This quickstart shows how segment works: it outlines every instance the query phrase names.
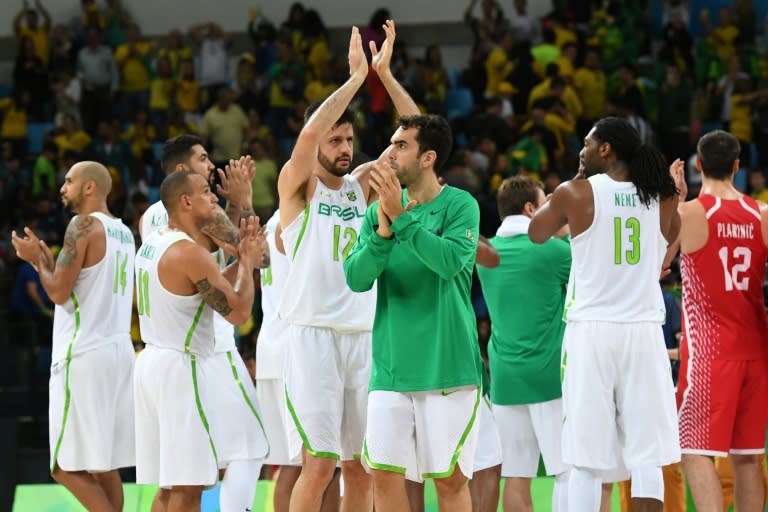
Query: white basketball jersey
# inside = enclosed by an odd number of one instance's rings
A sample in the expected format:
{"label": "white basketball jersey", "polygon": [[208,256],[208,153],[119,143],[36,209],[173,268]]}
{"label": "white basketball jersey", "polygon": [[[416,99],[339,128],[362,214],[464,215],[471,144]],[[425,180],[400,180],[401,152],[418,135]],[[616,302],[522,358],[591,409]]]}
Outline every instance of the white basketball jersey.
{"label": "white basketball jersey", "polygon": [[179,241],[192,239],[185,233],[165,227],[157,230],[146,236],[136,258],[136,281],[137,291],[136,298],[142,338],[145,343],[155,346],[203,356],[210,355],[213,351],[214,330],[213,325],[213,311],[197,293],[189,296],[176,295],[166,290],[160,281],[158,273],[158,264],[168,248]]}
{"label": "white basketball jersey", "polygon": [[260,270],[261,278],[261,303],[263,318],[256,345],[256,374],[258,379],[277,379],[283,377],[285,343],[282,336],[287,324],[278,317],[277,307],[284,288],[288,272],[288,258],[277,250],[275,238],[277,228],[279,224],[279,210],[272,217],[267,223],[267,239],[270,251],[270,266]]}
{"label": "white basketball jersey", "polygon": [[346,175],[340,190],[330,189],[315,177],[317,185],[313,196],[302,213],[282,231],[282,239],[290,264],[285,286],[286,293],[282,294],[278,310],[281,318],[290,324],[329,328],[344,332],[372,331],[376,297],[375,287],[366,293],[353,293],[347,285],[343,270],[343,262],[356,242],[367,206],[365,196],[356,178]]}
{"label": "white basketball jersey", "polygon": [[[214,325],[215,339],[214,348],[215,352],[228,352],[232,350],[236,350],[236,346],[234,334],[234,326],[218,313],[214,311]],[[142,232],[144,239],[159,228],[167,227],[168,223],[168,212],[160,200],[147,209],[142,218]],[[226,268],[226,260],[222,250],[219,249],[211,254],[215,257],[220,269]]]}
{"label": "white basketball jersey", "polygon": [[145,238],[149,236],[152,232],[160,228],[168,225],[168,215],[166,209],[160,200],[149,207],[144,213],[141,220],[141,229],[142,237]]}
{"label": "white basketball jersey", "polygon": [[667,243],[660,229],[660,214],[659,201],[653,200],[648,207],[640,202],[635,185],[631,182],[616,182],[603,173],[589,178],[594,197],[594,220],[588,229],[571,240],[572,268],[565,308],[564,318],[569,321],[644,322],[665,322],[665,308],[659,282],[659,278]]}
{"label": "white basketball jersey", "polygon": [[104,257],[95,265],[81,269],[67,303],[55,306],[53,329],[52,360],[54,364],[74,354],[81,353],[94,348],[122,342],[130,343],[130,325],[133,300],[133,269],[135,249],[133,234],[120,220],[96,212],[89,215],[102,223],[106,241]]}

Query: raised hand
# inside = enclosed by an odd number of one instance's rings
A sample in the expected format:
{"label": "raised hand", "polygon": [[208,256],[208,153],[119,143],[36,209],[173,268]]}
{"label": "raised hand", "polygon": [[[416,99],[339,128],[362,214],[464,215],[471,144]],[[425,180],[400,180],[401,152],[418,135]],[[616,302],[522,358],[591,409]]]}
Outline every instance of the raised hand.
{"label": "raised hand", "polygon": [[679,191],[679,201],[685,201],[688,192],[687,185],[685,178],[685,163],[679,158],[672,162],[669,168],[670,173],[674,180],[675,184]]}
{"label": "raised hand", "polygon": [[260,227],[258,217],[249,217],[249,220],[241,219],[240,228],[242,235],[239,246],[239,261],[253,268],[259,268],[263,266],[265,259],[265,253],[268,254],[268,245],[266,239],[266,228]]}
{"label": "raised hand", "polygon": [[383,213],[387,216],[390,221],[394,222],[396,218],[404,212],[411,210],[417,203],[413,199],[404,207],[402,204],[402,189],[394,170],[387,164],[382,164],[377,162],[373,166],[370,176],[370,180],[371,186],[379,196],[379,209],[383,209]]}
{"label": "raised hand", "polygon": [[242,156],[237,160],[230,160],[224,171],[217,169],[221,182],[217,187],[217,192],[228,201],[237,203],[241,202],[245,199],[251,197],[252,193],[251,185],[253,177],[255,174],[255,167],[250,156]]}
{"label": "raised hand", "polygon": [[18,236],[16,231],[12,231],[12,236],[11,241],[18,257],[23,260],[33,265],[36,271],[39,271],[38,262],[40,258],[41,246],[41,241],[29,227],[24,227],[24,236]]}
{"label": "raised hand", "polygon": [[370,41],[369,46],[372,57],[371,65],[378,75],[390,71],[390,64],[396,36],[395,27],[395,23],[391,20],[387,20],[383,26],[386,36],[386,38],[380,49],[377,49],[375,41]]}
{"label": "raised hand", "polygon": [[363,77],[367,76],[368,68],[367,60],[363,49],[361,36],[358,28],[355,25],[352,29],[349,46],[348,60],[350,71],[350,76],[356,76]]}

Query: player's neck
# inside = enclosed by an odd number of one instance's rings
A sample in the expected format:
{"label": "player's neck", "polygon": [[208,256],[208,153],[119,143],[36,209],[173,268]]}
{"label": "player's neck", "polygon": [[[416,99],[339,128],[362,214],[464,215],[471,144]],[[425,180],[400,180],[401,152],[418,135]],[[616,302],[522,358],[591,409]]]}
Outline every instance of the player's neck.
{"label": "player's neck", "polygon": [[112,216],[107,207],[106,202],[102,201],[98,202],[92,202],[84,201],[82,205],[78,209],[76,213],[79,215],[89,215],[93,213],[102,213],[108,216],[112,217]]}
{"label": "player's neck", "polygon": [[718,180],[702,176],[702,181],[701,194],[706,194],[725,199],[740,199],[744,194],[735,188],[731,179],[722,180]]}
{"label": "player's neck", "polygon": [[343,177],[335,175],[325,170],[325,169],[321,167],[318,169],[316,169],[314,174],[316,175],[321,183],[328,188],[335,190],[338,190],[342,188],[344,181]]}
{"label": "player's neck", "polygon": [[175,219],[169,218],[168,227],[170,229],[182,232],[189,236],[196,243],[204,247],[208,246],[209,239],[191,219]]}
{"label": "player's neck", "polygon": [[619,182],[624,182],[631,181],[629,170],[626,164],[620,161],[616,160],[606,168],[605,174],[613,180]]}
{"label": "player's neck", "polygon": [[442,187],[433,172],[428,172],[423,175],[422,179],[412,184],[407,187],[407,196],[409,200],[415,200],[420,204],[428,203],[437,197],[442,189]]}

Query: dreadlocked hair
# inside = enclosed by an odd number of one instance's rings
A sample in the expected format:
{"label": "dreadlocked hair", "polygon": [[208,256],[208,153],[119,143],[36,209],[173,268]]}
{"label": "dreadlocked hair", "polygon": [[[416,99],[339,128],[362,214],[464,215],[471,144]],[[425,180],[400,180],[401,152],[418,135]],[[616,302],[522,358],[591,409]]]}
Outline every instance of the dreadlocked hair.
{"label": "dreadlocked hair", "polygon": [[662,154],[654,148],[641,142],[638,132],[624,118],[612,117],[607,117],[598,121],[594,127],[594,137],[601,143],[608,143],[620,161],[625,162],[628,168],[630,179],[637,189],[639,199],[645,206],[649,206],[651,201],[669,198],[677,194],[678,190],[668,168],[667,162]]}

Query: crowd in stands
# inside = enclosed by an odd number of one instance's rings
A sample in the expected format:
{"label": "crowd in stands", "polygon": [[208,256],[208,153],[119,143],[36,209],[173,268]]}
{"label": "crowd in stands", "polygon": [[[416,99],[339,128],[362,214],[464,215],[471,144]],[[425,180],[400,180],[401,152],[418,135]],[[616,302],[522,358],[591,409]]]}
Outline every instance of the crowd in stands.
{"label": "crowd in stands", "polygon": [[[28,225],[52,246],[61,243],[67,218],[57,198],[64,174],[75,161],[90,159],[105,163],[114,179],[108,207],[136,231],[141,214],[157,197],[163,175],[157,158],[162,141],[184,132],[204,136],[213,161],[220,165],[242,154],[252,154],[257,170],[253,188],[253,209],[265,220],[276,208],[276,178],[300,129],[307,104],[326,97],[348,78],[346,46],[332,47],[322,13],[294,2],[283,21],[267,20],[253,10],[247,29],[252,48],[241,54],[233,53],[234,36],[212,22],[148,38],[120,0],[82,0],[82,15],[73,21],[52,19],[41,1],[25,2],[13,21],[17,49],[12,81],[0,103],[0,258],[10,290],[4,290],[13,318],[39,321],[38,347],[45,347],[53,307],[31,271],[18,264],[9,243],[10,231]],[[423,109],[449,118],[455,135],[454,154],[442,172],[445,182],[471,191],[481,206],[481,232],[492,237],[499,222],[494,192],[505,177],[525,173],[545,182],[547,193],[575,174],[583,137],[598,118],[608,115],[625,116],[648,144],[658,145],[668,159],[689,158],[700,134],[723,126],[742,141],[742,168],[737,185],[761,200],[768,200],[765,177],[768,166],[768,49],[764,9],[748,0],[738,0],[717,12],[691,8],[696,1],[667,0],[653,9],[633,0],[607,0],[603,2],[556,1],[554,11],[542,18],[530,15],[525,0],[515,0],[513,9],[506,11],[494,0],[470,0],[463,19],[471,31],[471,53],[465,69],[446,68],[438,45],[430,45],[417,54],[399,37],[391,64],[396,76]],[[394,124],[393,107],[375,73],[370,73],[366,89],[354,103],[359,160],[385,149]],[[398,14],[377,8],[362,31],[364,47],[384,40],[383,21]],[[481,338],[488,338],[487,320],[479,290],[475,291]],[[259,315],[257,302],[253,322],[241,330],[247,340],[255,339]],[[697,174],[688,172],[689,190],[696,194]],[[253,341],[242,346],[252,355]]]}

